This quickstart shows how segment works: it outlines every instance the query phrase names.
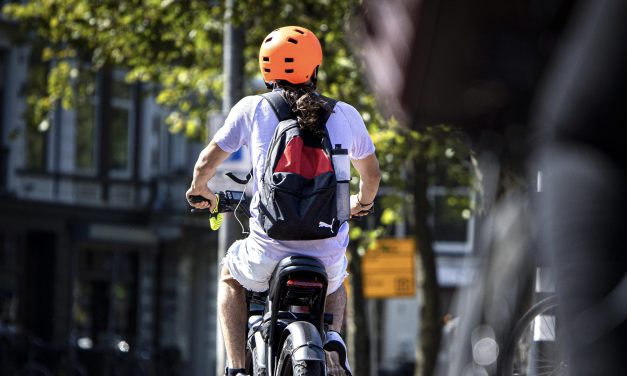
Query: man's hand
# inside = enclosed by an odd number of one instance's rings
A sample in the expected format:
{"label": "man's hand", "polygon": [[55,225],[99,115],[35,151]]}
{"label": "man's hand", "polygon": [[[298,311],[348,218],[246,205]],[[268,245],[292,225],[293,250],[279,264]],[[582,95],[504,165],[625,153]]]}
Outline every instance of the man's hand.
{"label": "man's hand", "polygon": [[[216,195],[207,186],[207,182],[215,175],[217,166],[221,164],[230,154],[224,151],[212,140],[207,147],[202,150],[194,167],[193,178],[190,188],[186,191],[186,199],[191,206],[198,209],[207,209],[214,210],[217,202]],[[190,197],[196,195],[201,196],[209,200],[210,202],[191,203]]]}
{"label": "man's hand", "polygon": [[357,194],[350,196],[350,209],[351,217],[356,217],[365,216],[369,214],[371,209],[373,208],[374,202],[372,202],[367,205],[362,205],[359,201],[358,195]]}
{"label": "man's hand", "polygon": [[[187,191],[186,196],[189,205],[197,209],[209,209],[211,212],[216,206],[216,202],[217,202],[215,193],[209,189],[206,185],[196,186],[193,182],[191,186]],[[189,196],[201,196],[207,199],[209,202],[204,201],[200,202],[192,203]]]}

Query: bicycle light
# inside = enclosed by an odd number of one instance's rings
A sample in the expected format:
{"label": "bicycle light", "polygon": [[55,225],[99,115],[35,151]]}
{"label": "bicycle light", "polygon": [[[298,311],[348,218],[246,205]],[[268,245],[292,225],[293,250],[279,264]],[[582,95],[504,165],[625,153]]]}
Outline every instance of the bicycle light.
{"label": "bicycle light", "polygon": [[216,204],[214,208],[211,213],[212,214],[209,219],[210,224],[210,228],[214,231],[218,230],[220,228],[223,221],[223,217],[222,213],[218,213],[219,204],[220,200],[220,195],[216,195]]}
{"label": "bicycle light", "polygon": [[287,286],[289,287],[310,288],[322,288],[324,285],[320,282],[316,281],[307,281],[291,280],[291,279],[287,281]]}

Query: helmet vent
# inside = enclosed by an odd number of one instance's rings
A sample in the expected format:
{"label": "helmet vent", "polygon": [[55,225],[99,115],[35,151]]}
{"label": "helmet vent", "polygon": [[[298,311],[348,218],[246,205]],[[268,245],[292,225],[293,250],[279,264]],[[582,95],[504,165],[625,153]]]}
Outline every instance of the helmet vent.
{"label": "helmet vent", "polygon": [[272,71],[268,68],[264,68],[264,71],[268,73],[269,73]]}
{"label": "helmet vent", "polygon": [[269,42],[274,38],[270,37],[266,39],[265,42],[265,43]]}
{"label": "helmet vent", "polygon": [[293,30],[301,34],[305,34],[304,33],[303,31],[298,29],[295,29]]}
{"label": "helmet vent", "polygon": [[270,61],[269,57],[265,56],[267,57],[263,57],[263,61],[268,62]]}
{"label": "helmet vent", "polygon": [[292,38],[288,38],[288,42],[295,44],[298,44],[298,41],[297,40]]}
{"label": "helmet vent", "polygon": [[286,68],[285,73],[293,73],[294,71],[294,69],[287,69]]}
{"label": "helmet vent", "polygon": [[294,59],[292,58],[288,58],[290,57],[286,58],[283,60],[287,63],[294,62]]}

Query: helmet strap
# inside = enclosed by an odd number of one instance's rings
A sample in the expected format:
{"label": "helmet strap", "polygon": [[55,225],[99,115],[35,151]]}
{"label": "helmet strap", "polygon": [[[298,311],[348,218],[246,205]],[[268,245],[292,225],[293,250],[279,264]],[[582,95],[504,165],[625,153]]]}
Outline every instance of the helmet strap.
{"label": "helmet strap", "polygon": [[314,89],[316,89],[317,85],[318,70],[319,66],[316,66],[313,73],[312,74],[311,81]]}

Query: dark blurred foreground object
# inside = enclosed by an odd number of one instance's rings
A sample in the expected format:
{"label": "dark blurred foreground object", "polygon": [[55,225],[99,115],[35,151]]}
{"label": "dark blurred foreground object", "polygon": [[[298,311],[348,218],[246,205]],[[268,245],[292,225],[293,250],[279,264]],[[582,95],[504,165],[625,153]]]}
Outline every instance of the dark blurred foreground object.
{"label": "dark blurred foreground object", "polygon": [[536,215],[539,224],[541,249],[549,254],[556,272],[556,288],[562,321],[564,351],[568,359],[570,375],[618,375],[627,372],[627,254],[624,237],[627,232],[627,180],[626,176],[627,144],[624,137],[627,120],[627,0],[589,0],[579,4],[565,38],[553,61],[538,102],[534,124],[539,132],[539,166],[546,176],[544,189]]}
{"label": "dark blurred foreground object", "polygon": [[[486,152],[496,156],[501,168],[523,175],[530,164],[530,152],[540,160],[539,167],[546,178],[539,208],[531,215],[540,231],[541,251],[550,253],[557,278],[556,288],[562,316],[558,322],[564,322],[570,375],[624,374],[627,364],[624,349],[627,345],[627,256],[622,235],[627,233],[625,159],[627,144],[622,135],[627,119],[627,0],[550,1],[531,0],[496,1],[412,0],[370,1],[364,4],[366,62],[373,87],[390,110],[411,127],[442,123],[460,126],[472,135],[479,157]],[[546,84],[541,88],[537,109],[531,109],[542,78]],[[530,138],[532,122],[540,132],[540,139]]]}
{"label": "dark blurred foreground object", "polygon": [[[469,136],[482,178],[480,182],[482,193],[478,206],[482,215],[477,215],[478,230],[471,261],[481,261],[481,276],[456,294],[457,307],[451,307],[459,316],[459,327],[454,338],[444,338],[448,359],[439,363],[440,372],[455,376],[465,374],[467,368],[473,366],[474,332],[488,335],[491,331],[477,329],[490,328],[494,333],[489,335],[490,344],[502,343],[523,311],[522,290],[529,282],[532,269],[525,266],[534,257],[529,249],[529,235],[526,211],[528,184],[526,162],[529,146],[526,142],[531,102],[547,61],[553,52],[573,4],[567,0],[479,0],[473,1],[451,0],[402,0],[380,1],[364,1],[362,43],[370,80],[381,102],[408,126],[415,129],[442,123],[460,128]],[[438,355],[439,331],[422,330],[440,325],[434,321],[427,322],[422,315],[418,374],[431,376]],[[485,372],[495,372],[496,355],[486,362]]]}
{"label": "dark blurred foreground object", "polygon": [[472,138],[475,150],[488,151],[498,157],[503,169],[513,169],[524,175],[524,167],[521,163],[529,149],[524,137],[528,132],[528,122],[530,105],[547,62],[555,48],[575,1],[569,0],[480,0],[472,1],[450,0],[401,0],[381,1],[372,0],[363,2],[363,47],[369,79],[382,104],[413,129],[427,125],[446,124],[460,127]]}

